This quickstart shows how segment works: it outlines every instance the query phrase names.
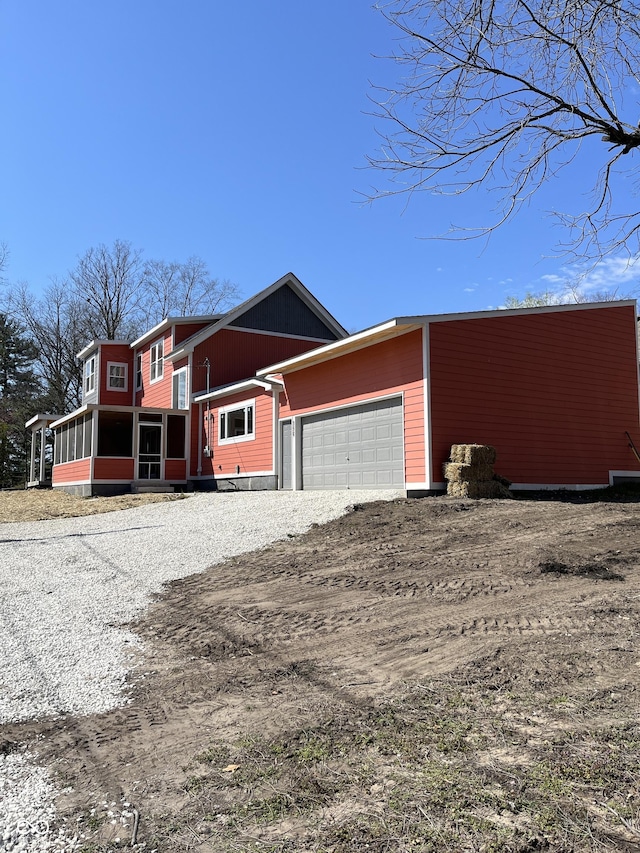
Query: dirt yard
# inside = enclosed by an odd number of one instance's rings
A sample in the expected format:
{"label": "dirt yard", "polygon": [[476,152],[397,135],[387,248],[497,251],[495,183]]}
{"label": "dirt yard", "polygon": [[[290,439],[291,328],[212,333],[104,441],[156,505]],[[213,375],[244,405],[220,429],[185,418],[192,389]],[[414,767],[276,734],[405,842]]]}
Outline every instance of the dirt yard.
{"label": "dirt yard", "polygon": [[75,497],[59,490],[45,489],[0,490],[0,523],[16,521],[37,521],[55,518],[66,518],[92,515],[136,507],[144,504],[183,498],[183,494],[172,493],[162,494],[147,493],[137,494],[128,494],[110,497],[95,497],[89,498]]}
{"label": "dirt yard", "polygon": [[29,741],[67,789],[57,807],[85,832],[84,853],[113,850],[136,843],[159,853],[239,851],[314,851],[328,853],[403,851],[563,851],[640,851],[640,503],[633,493],[628,499],[473,501],[438,498],[370,504],[303,536],[233,560],[170,585],[136,626],[146,646],[131,680],[131,703],[96,717],[0,727],[0,750]]}

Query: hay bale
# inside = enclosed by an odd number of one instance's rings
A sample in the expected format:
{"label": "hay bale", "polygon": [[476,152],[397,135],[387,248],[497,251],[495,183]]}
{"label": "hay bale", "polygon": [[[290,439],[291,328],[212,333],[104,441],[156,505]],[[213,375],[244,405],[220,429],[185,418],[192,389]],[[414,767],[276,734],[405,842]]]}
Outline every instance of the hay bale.
{"label": "hay bale", "polygon": [[444,477],[449,482],[491,481],[494,477],[493,467],[489,464],[483,463],[474,465],[465,463],[449,462],[444,465]]}
{"label": "hay bale", "polygon": [[496,460],[496,452],[495,448],[489,445],[467,444],[460,444],[458,445],[452,445],[451,450],[450,461],[456,463],[471,465],[472,466],[493,465]]}
{"label": "hay bale", "polygon": [[497,498],[512,497],[508,487],[511,483],[493,472],[493,468],[496,458],[495,448],[489,445],[452,445],[450,461],[444,464],[443,468],[444,476],[447,482],[447,494],[452,497],[475,498]]}
{"label": "hay bale", "polygon": [[494,480],[478,481],[449,482],[447,488],[447,495],[452,497],[477,499],[488,498],[511,498],[512,496],[508,489],[500,483]]}

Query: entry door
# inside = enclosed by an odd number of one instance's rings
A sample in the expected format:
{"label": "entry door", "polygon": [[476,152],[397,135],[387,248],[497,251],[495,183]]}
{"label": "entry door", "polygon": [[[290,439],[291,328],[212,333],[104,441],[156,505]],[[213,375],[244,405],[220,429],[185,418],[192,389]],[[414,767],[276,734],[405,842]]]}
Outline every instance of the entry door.
{"label": "entry door", "polygon": [[162,424],[139,423],[138,457],[138,480],[161,480],[162,444]]}
{"label": "entry door", "polygon": [[293,485],[292,482],[292,421],[285,421],[281,423],[281,471],[280,488],[284,490],[291,490]]}

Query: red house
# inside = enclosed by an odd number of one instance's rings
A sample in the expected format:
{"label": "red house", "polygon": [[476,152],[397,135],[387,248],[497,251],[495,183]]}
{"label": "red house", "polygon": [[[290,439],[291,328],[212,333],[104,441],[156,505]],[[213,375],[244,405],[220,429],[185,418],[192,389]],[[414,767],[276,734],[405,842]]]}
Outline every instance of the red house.
{"label": "red house", "polygon": [[[84,494],[113,493],[152,484],[213,489],[277,489],[396,488],[415,495],[444,490],[442,468],[452,444],[485,443],[497,447],[497,470],[519,489],[559,488],[582,489],[608,485],[619,479],[640,477],[640,466],[626,433],[638,442],[640,413],[635,301],[398,318],[349,336],[292,274],[222,317],[169,318],[134,342],[96,341],[83,350],[85,397],[82,408],[50,424],[55,431],[53,486]],[[33,429],[42,427],[43,418],[36,416]]]}

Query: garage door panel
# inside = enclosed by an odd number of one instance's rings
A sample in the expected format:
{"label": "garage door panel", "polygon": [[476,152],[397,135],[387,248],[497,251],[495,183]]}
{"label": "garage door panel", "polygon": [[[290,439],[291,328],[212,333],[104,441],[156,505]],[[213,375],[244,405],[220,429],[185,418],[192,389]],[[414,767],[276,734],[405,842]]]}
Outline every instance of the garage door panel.
{"label": "garage door panel", "polygon": [[302,484],[304,489],[319,489],[404,487],[404,433],[401,398],[359,405],[338,412],[309,416],[302,419]]}

